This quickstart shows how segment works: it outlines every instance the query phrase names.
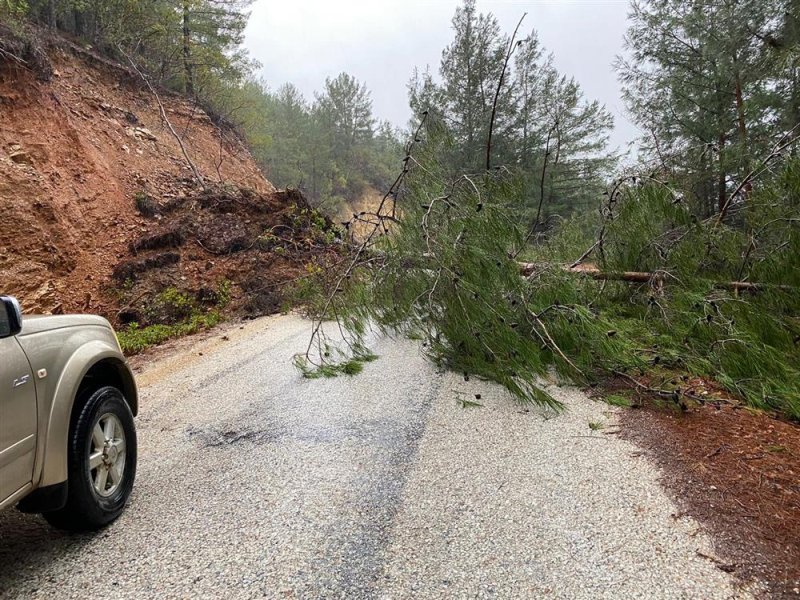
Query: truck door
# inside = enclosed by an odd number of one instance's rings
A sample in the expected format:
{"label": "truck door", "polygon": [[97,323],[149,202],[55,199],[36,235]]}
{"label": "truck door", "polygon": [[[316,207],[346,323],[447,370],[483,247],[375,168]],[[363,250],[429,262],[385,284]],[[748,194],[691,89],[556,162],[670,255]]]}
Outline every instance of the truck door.
{"label": "truck door", "polygon": [[37,412],[35,386],[30,365],[16,338],[3,336],[8,334],[8,324],[3,322],[4,312],[0,306],[0,503],[32,481],[35,455],[37,426]]}

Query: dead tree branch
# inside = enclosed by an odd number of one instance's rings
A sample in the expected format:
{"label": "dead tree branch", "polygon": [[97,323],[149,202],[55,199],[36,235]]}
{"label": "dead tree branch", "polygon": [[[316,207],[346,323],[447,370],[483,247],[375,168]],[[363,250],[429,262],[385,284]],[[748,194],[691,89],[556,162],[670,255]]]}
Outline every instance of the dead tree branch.
{"label": "dead tree branch", "polygon": [[122,48],[118,46],[119,51],[127,58],[132,67],[145,83],[157,102],[161,116],[171,133],[177,141],[185,159],[200,186],[205,190],[208,189],[197,167],[190,157],[182,140],[172,125],[167,115],[164,107],[159,95],[144,73],[141,71],[133,60]]}
{"label": "dead tree branch", "polygon": [[[680,398],[683,397],[689,398],[705,405],[707,398],[693,393],[687,390],[682,390],[678,388],[671,390],[651,387],[644,384],[632,377],[620,371],[614,370],[613,374],[624,379],[635,386],[639,390],[647,393],[656,395],[660,397],[669,399],[680,405]],[[685,407],[681,405],[683,410]]]}
{"label": "dead tree branch", "polygon": [[523,43],[523,39],[515,43],[515,39],[518,31],[527,13],[523,13],[510,39],[501,73],[499,79],[493,102],[488,133],[486,153],[486,170],[491,170],[491,148],[494,123],[496,116],[498,100],[503,85],[508,64],[513,53],[517,46]]}
{"label": "dead tree branch", "polygon": [[[518,256],[527,245],[536,232],[540,223],[542,210],[544,204],[545,194],[545,183],[549,161],[552,150],[550,145],[554,132],[556,137],[556,155],[553,164],[554,168],[558,162],[560,153],[560,130],[558,117],[556,118],[553,125],[548,132],[546,142],[540,181],[540,197],[535,218],[523,242],[520,247],[514,255],[514,257]],[[552,198],[552,188],[550,197]]]}

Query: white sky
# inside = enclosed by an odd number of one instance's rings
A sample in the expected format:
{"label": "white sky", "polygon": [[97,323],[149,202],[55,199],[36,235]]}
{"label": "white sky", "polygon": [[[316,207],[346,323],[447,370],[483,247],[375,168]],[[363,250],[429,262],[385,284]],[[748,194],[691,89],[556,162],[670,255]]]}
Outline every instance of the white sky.
{"label": "white sky", "polygon": [[[346,71],[367,85],[372,94],[375,116],[405,127],[410,116],[406,86],[415,66],[437,71],[442,51],[452,38],[450,22],[459,0],[255,0],[245,42],[253,57],[262,64],[261,75],[273,89],[288,81],[294,83],[311,101],[314,91],[322,88],[325,78]],[[479,12],[494,12],[505,32],[510,34],[522,14],[528,12],[521,30],[523,36],[535,28],[542,46],[554,53],[556,65],[560,72],[575,77],[581,85],[587,98],[601,100],[614,115],[616,127],[612,137],[612,145],[623,146],[637,135],[637,129],[626,116],[616,75],[610,66],[616,55],[621,53],[629,0],[477,0]]]}

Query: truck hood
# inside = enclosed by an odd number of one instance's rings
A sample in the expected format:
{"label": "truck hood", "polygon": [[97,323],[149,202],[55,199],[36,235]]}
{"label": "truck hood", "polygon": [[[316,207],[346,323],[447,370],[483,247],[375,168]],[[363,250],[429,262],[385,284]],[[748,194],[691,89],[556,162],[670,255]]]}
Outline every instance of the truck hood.
{"label": "truck hood", "polygon": [[93,315],[60,315],[46,316],[36,315],[34,316],[23,316],[22,330],[19,336],[25,336],[68,327],[95,326],[105,327],[111,329],[111,326],[107,320],[101,317]]}

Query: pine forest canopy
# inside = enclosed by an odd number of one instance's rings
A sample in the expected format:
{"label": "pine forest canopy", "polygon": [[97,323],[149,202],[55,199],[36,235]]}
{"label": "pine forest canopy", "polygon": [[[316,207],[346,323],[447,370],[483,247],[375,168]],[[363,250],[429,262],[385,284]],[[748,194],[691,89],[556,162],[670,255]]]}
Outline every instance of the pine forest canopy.
{"label": "pine forest canopy", "polygon": [[642,148],[643,154],[671,174],[686,180],[701,212],[708,215],[721,210],[733,187],[787,134],[794,136],[800,116],[800,3],[796,0],[710,0],[687,2],[680,0],[636,0],[632,4],[626,44],[630,57],[617,59],[617,66],[629,109],[643,131]]}
{"label": "pine forest canopy", "polygon": [[215,84],[215,80],[239,81],[249,73],[254,65],[242,47],[244,30],[249,16],[248,10],[251,0],[9,0],[16,3],[38,22],[85,40],[99,50],[115,56],[119,47],[132,54],[159,83],[193,94]]}

